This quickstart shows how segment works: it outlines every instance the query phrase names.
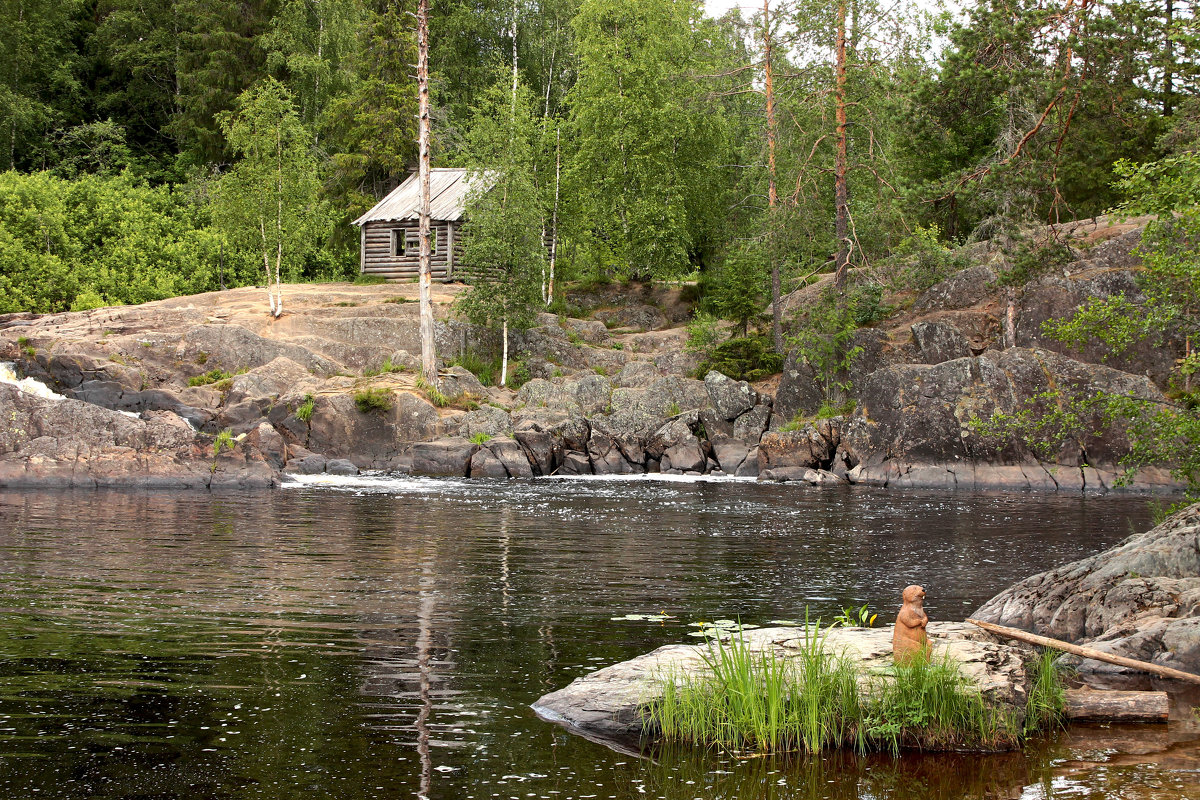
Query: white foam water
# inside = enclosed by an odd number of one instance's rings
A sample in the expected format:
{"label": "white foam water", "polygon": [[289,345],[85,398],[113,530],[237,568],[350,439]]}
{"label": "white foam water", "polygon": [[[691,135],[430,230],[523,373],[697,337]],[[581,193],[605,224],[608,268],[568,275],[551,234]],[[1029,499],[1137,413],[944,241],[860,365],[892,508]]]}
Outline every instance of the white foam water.
{"label": "white foam water", "polygon": [[[379,493],[424,493],[443,492],[471,487],[474,482],[465,478],[440,478],[368,473],[355,476],[343,476],[326,474],[304,475],[290,474],[285,476],[282,488],[325,488],[349,491]],[[734,482],[756,482],[756,478],[721,475],[677,475],[654,473],[630,475],[571,475],[538,477],[534,481],[546,481],[604,483],[647,483],[652,482],[673,483]]]}
{"label": "white foam water", "polygon": [[[68,399],[63,395],[55,392],[43,383],[32,378],[18,378],[15,362],[0,362],[0,383],[16,386],[20,391],[46,399],[58,401]],[[118,411],[118,413],[135,419],[140,418],[137,413],[125,411]]]}
{"label": "white foam water", "polygon": [[47,399],[56,400],[67,399],[62,395],[56,393],[43,383],[31,378],[18,378],[15,362],[0,362],[0,383],[13,385],[23,392]]}

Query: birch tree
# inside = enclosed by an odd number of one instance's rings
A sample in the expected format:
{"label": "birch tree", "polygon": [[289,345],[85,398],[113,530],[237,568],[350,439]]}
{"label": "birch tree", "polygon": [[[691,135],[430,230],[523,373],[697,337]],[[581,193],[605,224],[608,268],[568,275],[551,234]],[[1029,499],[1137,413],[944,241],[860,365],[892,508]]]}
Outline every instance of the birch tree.
{"label": "birch tree", "polygon": [[535,117],[534,97],[522,83],[512,89],[505,78],[482,96],[468,136],[472,191],[467,201],[463,261],[472,286],[459,302],[459,308],[472,323],[500,329],[502,346],[500,385],[506,385],[510,330],[528,328],[534,323],[539,302],[539,282],[547,261],[540,230],[543,217],[538,188],[533,177],[537,139],[541,128]]}
{"label": "birch tree", "polygon": [[239,96],[236,112],[219,115],[219,124],[238,160],[220,180],[216,192],[218,222],[225,236],[238,248],[260,256],[271,315],[277,318],[283,314],[282,276],[298,274],[304,257],[312,251],[323,230],[317,202],[320,185],[309,132],[300,121],[287,88],[273,78],[266,78]]}

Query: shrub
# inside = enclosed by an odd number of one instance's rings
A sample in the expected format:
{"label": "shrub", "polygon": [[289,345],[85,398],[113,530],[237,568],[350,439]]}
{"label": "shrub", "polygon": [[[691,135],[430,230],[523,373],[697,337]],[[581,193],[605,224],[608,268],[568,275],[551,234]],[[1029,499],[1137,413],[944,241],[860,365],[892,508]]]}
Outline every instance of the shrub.
{"label": "shrub", "polygon": [[1059,268],[1071,262],[1073,258],[1070,248],[1064,243],[1051,239],[1040,241],[1026,242],[1019,245],[1011,255],[1009,268],[1000,272],[997,281],[1000,285],[1015,287],[1022,286],[1054,269]]}
{"label": "shrub", "polygon": [[369,413],[373,411],[387,412],[393,407],[393,403],[390,391],[382,388],[373,388],[355,392],[354,399],[356,406],[361,413]]}
{"label": "shrub", "polygon": [[722,335],[719,328],[719,320],[713,315],[706,312],[697,312],[687,327],[688,338],[684,349],[690,352],[697,352],[707,357],[722,339]]}
{"label": "shrub", "polygon": [[968,266],[968,259],[943,245],[940,240],[941,229],[935,224],[928,227],[917,226],[912,235],[901,241],[892,260],[892,272],[889,282],[890,288],[896,291],[908,289],[920,293]]}
{"label": "shrub", "polygon": [[214,457],[218,456],[224,448],[225,449],[232,451],[235,445],[235,440],[230,429],[227,428],[218,433],[214,440]]}
{"label": "shrub", "polygon": [[759,335],[733,339],[712,347],[707,358],[703,361],[699,371],[701,375],[711,370],[716,370],[736,380],[756,381],[781,371],[783,366],[784,357],[775,352],[768,337]]}

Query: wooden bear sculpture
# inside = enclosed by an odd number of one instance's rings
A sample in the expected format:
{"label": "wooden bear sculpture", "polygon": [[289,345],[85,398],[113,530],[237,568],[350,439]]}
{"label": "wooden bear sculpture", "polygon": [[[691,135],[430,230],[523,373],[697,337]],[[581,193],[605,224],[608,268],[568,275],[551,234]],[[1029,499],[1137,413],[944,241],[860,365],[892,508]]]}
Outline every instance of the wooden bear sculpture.
{"label": "wooden bear sculpture", "polygon": [[893,655],[895,663],[907,663],[917,658],[927,658],[929,647],[926,632],[928,617],[923,608],[923,603],[926,593],[922,586],[910,585],[903,590],[902,598],[903,604],[896,621],[893,637]]}

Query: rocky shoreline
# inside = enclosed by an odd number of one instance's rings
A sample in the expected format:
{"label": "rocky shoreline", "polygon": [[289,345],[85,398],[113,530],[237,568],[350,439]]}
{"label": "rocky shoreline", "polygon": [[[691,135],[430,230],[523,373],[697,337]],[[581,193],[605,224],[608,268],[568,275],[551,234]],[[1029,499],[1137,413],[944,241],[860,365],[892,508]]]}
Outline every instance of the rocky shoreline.
{"label": "rocky shoreline", "polygon": [[[991,442],[971,422],[996,410],[1013,413],[1055,386],[1085,395],[1105,390],[1162,402],[1176,345],[1147,349],[1107,364],[1099,352],[1071,351],[1041,335],[1043,321],[1067,313],[1087,298],[1120,292],[1136,298],[1138,226],[1093,224],[1076,230],[1079,260],[1014,292],[996,285],[1005,257],[987,246],[972,245],[973,265],[913,298],[892,298],[908,311],[853,333],[853,412],[828,418],[817,416],[826,399],[811,367],[792,353],[778,377],[752,383],[702,369],[702,356],[687,350],[684,323],[694,311],[679,288],[611,287],[570,295],[577,317],[542,314],[533,328],[514,336],[513,348],[530,378],[516,391],[485,385],[463,365],[443,368],[437,394],[415,380],[419,346],[416,289],[412,284],[288,286],[288,313],[276,321],[265,313],[260,289],[248,288],[89,312],[0,316],[0,360],[65,397],[39,397],[0,382],[0,486],[166,486],[180,488],[276,485],[286,473],[354,474],[360,470],[499,479],[578,475],[725,475],[808,485],[983,490],[1174,493],[1180,488],[1166,469],[1143,469],[1126,485],[1117,464],[1130,445],[1123,431],[1111,428],[1068,444],[1048,463],[1020,444]],[[452,305],[460,286],[435,286],[438,351],[452,362],[495,349],[494,335],[456,320]],[[801,306],[821,288],[816,285],[789,295],[789,307]]]}

